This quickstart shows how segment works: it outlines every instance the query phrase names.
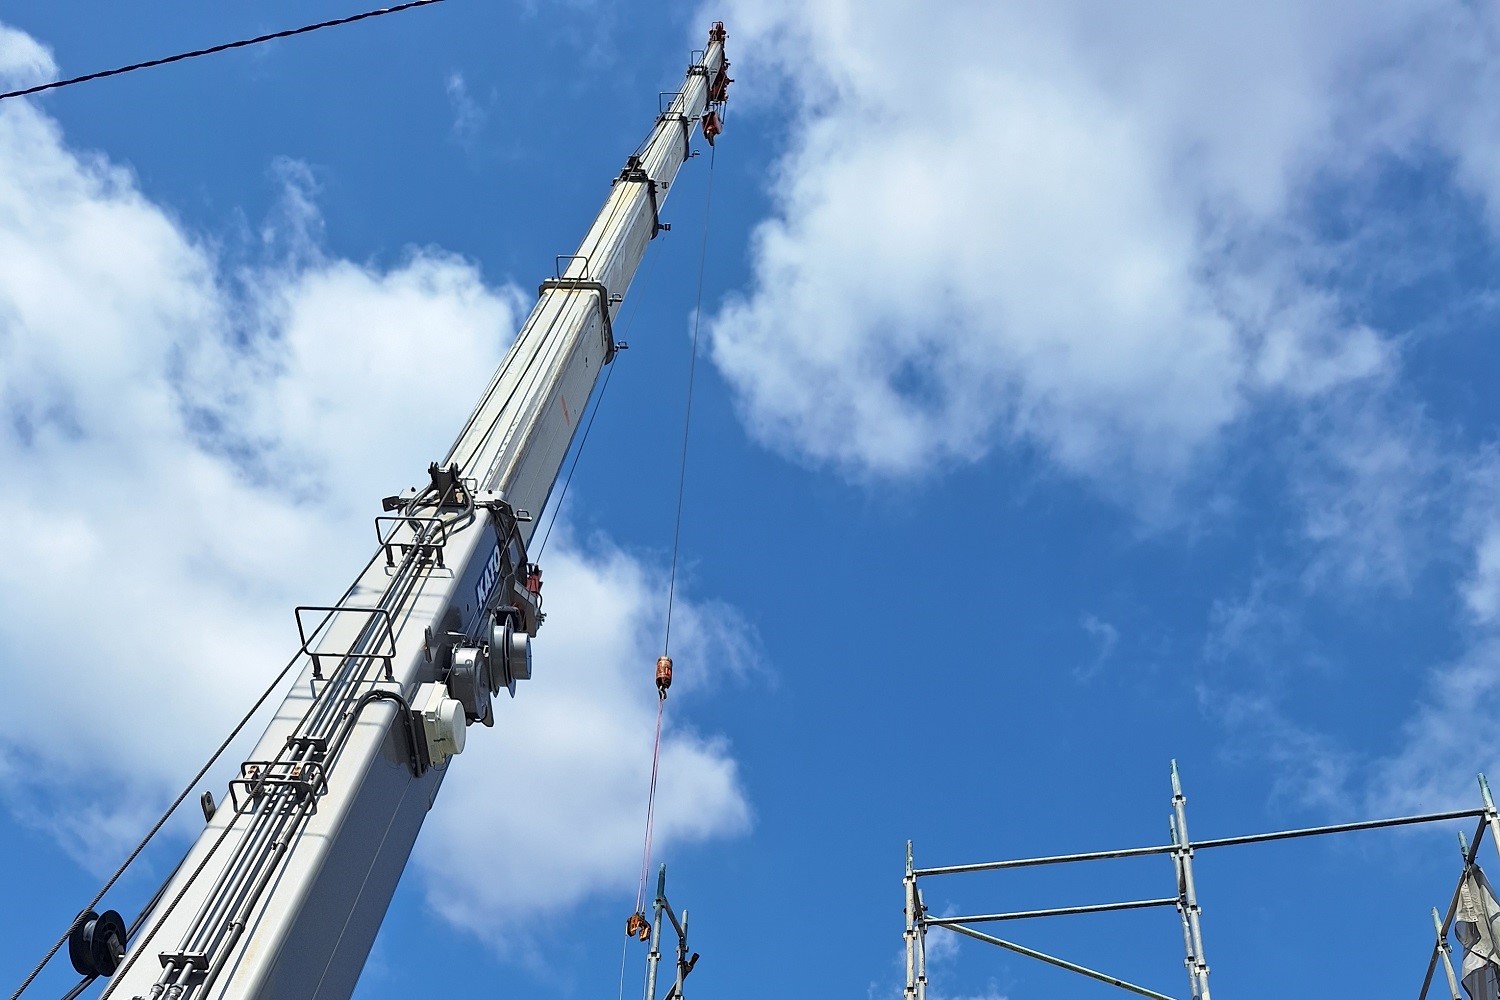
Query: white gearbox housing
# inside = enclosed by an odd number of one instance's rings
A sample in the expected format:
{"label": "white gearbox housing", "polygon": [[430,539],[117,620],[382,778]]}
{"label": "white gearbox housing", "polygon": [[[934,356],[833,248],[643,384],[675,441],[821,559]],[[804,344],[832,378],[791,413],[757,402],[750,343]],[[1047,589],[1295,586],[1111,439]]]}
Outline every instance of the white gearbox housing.
{"label": "white gearbox housing", "polygon": [[449,696],[445,684],[427,683],[419,687],[413,705],[420,714],[429,757],[433,766],[439,766],[464,749],[466,737],[466,716],[463,704]]}

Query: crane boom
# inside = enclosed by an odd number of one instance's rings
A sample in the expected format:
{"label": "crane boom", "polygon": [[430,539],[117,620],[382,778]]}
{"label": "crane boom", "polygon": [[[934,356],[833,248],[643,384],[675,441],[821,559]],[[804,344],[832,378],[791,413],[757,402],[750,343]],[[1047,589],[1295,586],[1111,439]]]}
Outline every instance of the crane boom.
{"label": "crane boom", "polygon": [[[426,814],[471,724],[495,722],[492,698],[531,674],[530,640],[541,622],[540,571],[526,559],[536,513],[545,505],[600,370],[615,356],[611,319],[660,225],[659,210],[688,152],[691,129],[721,99],[727,81],[723,25],[715,23],[706,48],[636,154],[630,157],[581,245],[541,287],[539,299],[444,461],[428,469],[429,482],[385,500],[374,557],[335,606],[296,609],[304,669],[183,862],[147,915],[103,995],[123,998],[346,998],[351,994]],[[455,880],[483,869],[487,858],[455,859]]]}

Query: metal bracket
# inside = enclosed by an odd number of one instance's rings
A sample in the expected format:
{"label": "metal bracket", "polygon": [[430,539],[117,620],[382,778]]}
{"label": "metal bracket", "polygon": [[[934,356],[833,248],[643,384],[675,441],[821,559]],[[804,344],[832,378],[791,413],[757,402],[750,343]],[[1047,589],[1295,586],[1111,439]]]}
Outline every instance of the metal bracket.
{"label": "metal bracket", "polygon": [[196,973],[206,972],[208,968],[208,959],[206,953],[198,952],[160,952],[159,957],[163,968],[176,967],[185,967]]}
{"label": "metal bracket", "polygon": [[[443,553],[447,538],[447,523],[442,518],[434,517],[394,516],[376,516],[375,523],[378,543],[385,552],[387,568],[394,566],[397,552],[404,557],[415,548],[419,562],[434,562],[437,568],[446,569]],[[430,527],[432,531],[431,540],[423,542],[411,541],[396,541],[395,536],[403,526],[411,527],[414,540],[421,537],[424,527]],[[389,525],[389,530],[384,530],[383,525]]]}
{"label": "metal bracket", "polygon": [[[692,157],[691,142],[691,133],[694,120],[682,112],[662,112],[657,119],[658,124],[664,123],[668,121],[675,121],[680,124],[682,133],[684,161]],[[665,228],[670,229],[670,225]]]}
{"label": "metal bracket", "polygon": [[[284,790],[292,792],[293,804],[299,805],[305,802],[313,802],[312,812],[316,812],[315,801],[317,797],[327,792],[327,779],[321,764],[311,761],[298,762],[286,761],[247,761],[242,765],[241,776],[230,780],[228,784],[232,804],[236,815],[244,814],[269,791]],[[243,802],[237,789],[243,789]]]}
{"label": "metal bracket", "polygon": [[[592,291],[598,295],[600,312],[603,320],[604,342],[605,351],[604,364],[612,363],[616,353],[610,310],[611,296],[606,286],[601,282],[585,279],[557,277],[543,280],[539,287],[539,295],[551,290],[582,291]],[[519,515],[523,512],[517,512],[517,520],[521,520]]]}
{"label": "metal bracket", "polygon": [[328,739],[320,737],[292,735],[287,737],[286,743],[287,749],[293,752],[300,750],[307,750],[312,761],[321,761],[327,756],[328,748]]}
{"label": "metal bracket", "polygon": [[[671,230],[670,224],[663,224],[660,220],[658,200],[658,183],[648,175],[638,156],[632,155],[628,159],[625,167],[616,182],[639,183],[646,185],[653,218],[653,230],[650,238],[654,240],[658,233]],[[665,120],[670,116],[664,111],[658,120]],[[685,127],[684,142],[687,143],[687,131]],[[686,118],[677,113],[682,117],[686,126]]]}

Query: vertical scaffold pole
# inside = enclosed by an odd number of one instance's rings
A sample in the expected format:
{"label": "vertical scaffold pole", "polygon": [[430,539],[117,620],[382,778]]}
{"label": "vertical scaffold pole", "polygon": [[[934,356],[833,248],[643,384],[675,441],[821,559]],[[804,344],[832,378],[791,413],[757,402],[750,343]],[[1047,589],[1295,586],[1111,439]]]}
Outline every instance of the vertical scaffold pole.
{"label": "vertical scaffold pole", "polygon": [[920,887],[916,892],[916,898],[918,919],[917,928],[917,1000],[925,1000],[927,981],[927,967],[925,947],[926,924],[925,919],[926,907]]}
{"label": "vertical scaffold pole", "polygon": [[1201,912],[1197,899],[1193,868],[1193,853],[1185,813],[1186,800],[1182,790],[1176,759],[1171,764],[1173,822],[1172,831],[1175,850],[1173,856],[1177,866],[1178,882],[1178,909],[1183,916],[1187,949],[1187,963],[1194,1000],[1211,1000],[1208,980],[1209,970],[1204,951],[1200,917]]}
{"label": "vertical scaffold pole", "polygon": [[677,973],[675,987],[675,994],[676,1000],[683,1000],[684,980],[688,968],[687,947],[687,939],[689,924],[689,911],[684,909],[681,916],[681,923],[676,960]]}
{"label": "vertical scaffold pole", "polygon": [[917,942],[918,935],[917,926],[920,916],[920,907],[913,863],[913,847],[911,841],[907,841],[905,873],[903,884],[904,889],[906,982],[904,993],[904,1000],[918,1000],[916,964]]}
{"label": "vertical scaffold pole", "polygon": [[1452,1000],[1463,1000],[1459,987],[1459,983],[1451,959],[1451,949],[1443,927],[1443,920],[1437,909],[1433,908],[1431,913],[1437,940],[1437,946],[1447,979]]}
{"label": "vertical scaffold pole", "polygon": [[1487,779],[1484,774],[1480,772],[1478,779],[1482,795],[1485,811],[1485,820],[1497,851],[1500,852],[1500,812],[1496,808]]}
{"label": "vertical scaffold pole", "polygon": [[658,969],[660,954],[660,938],[662,923],[662,912],[665,900],[665,865],[662,865],[659,872],[658,885],[654,906],[654,913],[648,958],[647,988],[644,1000],[655,1000]]}
{"label": "vertical scaffold pole", "polygon": [[[1185,880],[1182,862],[1176,850],[1172,856],[1176,879],[1178,903],[1176,908],[1180,919],[1184,938],[1185,960],[1184,964],[1189,976],[1191,993],[1195,1000],[1199,1000],[1199,991],[1196,970],[1196,961],[1191,928],[1188,919],[1185,901]],[[1181,843],[1175,818],[1169,816],[1169,824],[1172,844],[1176,845]]]}

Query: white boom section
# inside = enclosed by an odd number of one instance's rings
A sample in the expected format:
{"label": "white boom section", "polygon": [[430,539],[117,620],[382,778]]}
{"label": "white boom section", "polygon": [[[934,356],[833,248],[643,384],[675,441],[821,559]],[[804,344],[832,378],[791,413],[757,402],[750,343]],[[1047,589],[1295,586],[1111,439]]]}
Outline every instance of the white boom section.
{"label": "white boom section", "polygon": [[[404,493],[399,512],[376,522],[382,546],[335,609],[298,609],[308,633],[301,651],[305,667],[229,791],[135,936],[103,996],[132,1000],[228,998],[346,998],[351,994],[422,822],[464,737],[464,718],[493,724],[490,693],[463,686],[462,657],[488,649],[492,691],[530,676],[529,657],[501,666],[499,622],[510,616],[521,648],[541,616],[523,550],[533,525],[520,512],[544,507],[600,369],[613,350],[607,326],[656,231],[658,209],[686,156],[691,127],[709,107],[710,84],[725,69],[722,26],[716,26],[701,60],[613,189],[574,258],[549,282],[443,465],[457,464],[465,486],[434,472],[432,489]],[[454,880],[484,878],[491,857],[452,858]],[[496,795],[505,794],[504,773],[494,775]],[[456,728],[451,710],[463,704]]]}
{"label": "white boom section", "polygon": [[[623,297],[658,227],[658,209],[687,154],[690,127],[707,110],[709,81],[723,63],[723,41],[711,41],[703,63],[708,74],[690,74],[640,153],[638,180],[617,179],[611,195],[573,258],[559,258],[560,281],[544,283],[540,299],[443,464],[456,463],[484,489],[500,489],[516,509],[539,510],[545,503],[572,435],[611,344],[605,329],[618,303],[609,303],[609,296]],[[532,525],[522,527],[528,540]]]}

